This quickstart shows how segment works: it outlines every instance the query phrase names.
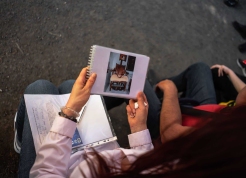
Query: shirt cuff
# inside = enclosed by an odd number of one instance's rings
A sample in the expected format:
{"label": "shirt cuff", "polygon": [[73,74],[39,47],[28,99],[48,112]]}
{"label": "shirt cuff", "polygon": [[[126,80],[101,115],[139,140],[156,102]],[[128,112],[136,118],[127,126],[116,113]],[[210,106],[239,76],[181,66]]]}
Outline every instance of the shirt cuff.
{"label": "shirt cuff", "polygon": [[70,120],[63,117],[57,116],[56,117],[50,130],[52,132],[54,132],[68,137],[71,138],[73,137],[76,127],[76,123]]}
{"label": "shirt cuff", "polygon": [[147,128],[146,130],[145,130],[138,132],[128,135],[129,143],[130,147],[136,147],[152,143],[152,142],[149,131]]}

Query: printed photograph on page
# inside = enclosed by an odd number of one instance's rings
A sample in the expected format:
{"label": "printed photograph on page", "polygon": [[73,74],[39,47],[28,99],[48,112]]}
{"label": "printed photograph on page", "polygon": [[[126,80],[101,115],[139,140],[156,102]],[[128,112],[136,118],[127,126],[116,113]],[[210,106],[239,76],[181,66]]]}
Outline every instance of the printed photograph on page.
{"label": "printed photograph on page", "polygon": [[122,94],[129,94],[131,89],[132,78],[134,74],[134,70],[136,58],[137,57],[128,55],[112,52],[110,52],[110,54],[107,71],[106,76],[105,84],[104,88],[104,92]]}

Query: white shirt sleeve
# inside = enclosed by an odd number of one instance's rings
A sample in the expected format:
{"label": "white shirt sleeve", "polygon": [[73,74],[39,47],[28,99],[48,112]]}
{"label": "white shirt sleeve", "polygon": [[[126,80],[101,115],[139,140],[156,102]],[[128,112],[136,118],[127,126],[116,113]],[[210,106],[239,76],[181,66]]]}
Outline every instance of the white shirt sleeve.
{"label": "white shirt sleeve", "polygon": [[39,150],[38,150],[35,162],[30,172],[30,177],[43,177],[47,178],[51,177],[55,178],[62,177],[67,177],[68,163],[70,158],[72,146],[72,138],[74,134],[76,126],[76,123],[65,118],[61,117],[56,117],[53,123],[52,127],[50,131],[47,135]]}
{"label": "white shirt sleeve", "polygon": [[[77,124],[65,118],[58,116],[55,120],[52,127],[50,131],[47,135],[42,145],[38,151],[35,162],[30,172],[30,177],[52,178],[75,177],[83,177],[81,170],[87,177],[91,177],[90,169],[87,164],[87,162],[82,159],[85,155],[81,155],[81,161],[75,169],[69,171],[69,163],[71,154],[72,144],[72,138]],[[120,148],[112,150],[107,150],[100,153],[100,155],[106,160],[107,164],[115,166],[120,168],[121,164],[121,158],[127,156],[129,163],[131,163],[136,160],[137,157],[154,148],[153,147],[152,143],[148,129],[147,129],[140,132],[134,133],[128,136],[131,149],[126,149]],[[86,154],[85,152],[81,152],[81,154]],[[93,156],[88,156],[94,159]],[[110,160],[116,160],[113,162]],[[68,172],[72,172],[71,174]]]}
{"label": "white shirt sleeve", "polygon": [[129,143],[130,147],[133,149],[138,149],[143,150],[141,149],[146,149],[148,150],[153,149],[152,141],[150,135],[149,130],[147,129],[139,132],[138,132],[128,135]]}

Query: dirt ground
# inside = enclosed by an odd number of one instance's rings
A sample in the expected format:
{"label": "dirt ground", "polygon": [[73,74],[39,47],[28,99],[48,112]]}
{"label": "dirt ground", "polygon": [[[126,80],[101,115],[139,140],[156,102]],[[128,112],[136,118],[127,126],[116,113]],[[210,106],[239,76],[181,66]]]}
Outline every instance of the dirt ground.
{"label": "dirt ground", "polygon": [[[245,42],[233,28],[231,22],[236,20],[246,25],[246,2],[242,0],[237,8],[230,8],[224,5],[222,0],[209,0],[205,1],[195,0],[186,1],[180,0],[151,0],[124,0],[116,1],[108,0],[104,1],[88,0],[66,0],[62,1],[56,0],[0,0],[0,146],[0,177],[13,177],[17,175],[19,155],[14,152],[13,145],[14,134],[13,129],[13,119],[21,96],[27,85],[38,79],[48,79],[56,85],[67,79],[75,79],[83,66],[87,65],[90,46],[95,44],[133,52],[147,55],[151,58],[149,69],[153,69],[158,77],[167,77],[177,74],[195,62],[202,61],[210,65],[217,63],[224,64],[235,70],[236,72],[241,73],[236,63],[237,57],[246,58],[246,55],[239,52],[237,46]],[[125,104],[109,112],[120,144],[123,148],[128,146],[127,136],[129,129],[126,119]]]}

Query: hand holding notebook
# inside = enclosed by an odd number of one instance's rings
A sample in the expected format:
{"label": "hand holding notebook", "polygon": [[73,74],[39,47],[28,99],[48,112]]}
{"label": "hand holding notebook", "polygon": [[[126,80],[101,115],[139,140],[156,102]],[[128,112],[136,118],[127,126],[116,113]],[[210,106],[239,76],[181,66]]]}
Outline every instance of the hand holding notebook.
{"label": "hand holding notebook", "polygon": [[[148,103],[147,99],[144,93],[143,92],[139,92],[137,96],[137,100],[130,99],[129,102],[129,103],[126,108],[127,112],[128,120],[131,132],[132,133],[139,132],[143,130],[147,129],[147,122],[148,108],[149,108],[147,103]],[[136,107],[136,102],[138,106],[138,108],[136,108]]]}
{"label": "hand holding notebook", "polygon": [[[30,95],[24,95],[25,97],[26,107],[31,128],[36,151],[38,151],[44,139],[50,130],[53,124],[55,118],[59,119],[58,114],[63,117],[77,123],[77,120],[80,119],[81,121],[77,126],[74,133],[72,141],[72,148],[81,147],[78,149],[83,149],[85,147],[97,146],[107,142],[116,140],[116,137],[113,136],[113,131],[111,127],[109,122],[109,118],[106,113],[101,97],[97,95],[90,96],[90,91],[94,83],[96,78],[95,74],[91,76],[86,82],[86,76],[87,68],[84,68],[74,83],[71,95]],[[87,108],[83,115],[83,119],[77,117],[84,111],[81,110],[85,103]],[[94,107],[97,107],[97,112],[94,112]]]}
{"label": "hand holding notebook", "polygon": [[[90,91],[96,79],[96,74],[91,75],[89,79],[86,82],[86,78],[87,68],[83,68],[75,82],[73,86],[71,94],[68,101],[66,105],[67,108],[73,108],[71,109],[77,112],[80,112],[82,108],[86,103],[88,100],[90,96]],[[64,112],[68,112],[68,114],[72,114],[70,110],[66,109],[65,108]]]}

